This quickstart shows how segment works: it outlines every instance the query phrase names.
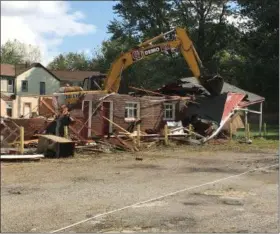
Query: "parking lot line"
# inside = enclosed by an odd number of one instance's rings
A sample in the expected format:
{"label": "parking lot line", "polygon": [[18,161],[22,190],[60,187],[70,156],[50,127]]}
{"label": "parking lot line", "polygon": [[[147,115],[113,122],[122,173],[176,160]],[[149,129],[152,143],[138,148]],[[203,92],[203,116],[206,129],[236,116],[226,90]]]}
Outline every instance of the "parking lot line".
{"label": "parking lot line", "polygon": [[97,218],[121,211],[132,207],[135,206],[151,202],[164,198],[168,197],[187,191],[201,187],[208,185],[217,183],[226,180],[244,175],[254,171],[256,171],[273,167],[280,165],[278,164],[274,164],[272,165],[260,168],[256,168],[242,173],[226,177],[216,180],[202,184],[186,188],[169,193],[147,200],[140,202],[135,203],[124,207],[109,211],[110,212],[101,213],[89,218],[80,221],[70,225],[52,231],[49,233],[56,233],[70,228],[86,222]]}

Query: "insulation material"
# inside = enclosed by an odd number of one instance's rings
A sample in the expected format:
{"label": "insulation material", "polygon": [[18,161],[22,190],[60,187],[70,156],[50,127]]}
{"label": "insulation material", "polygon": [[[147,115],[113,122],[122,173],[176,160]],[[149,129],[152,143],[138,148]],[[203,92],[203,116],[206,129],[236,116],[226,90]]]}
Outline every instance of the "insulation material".
{"label": "insulation material", "polygon": [[174,122],[176,121],[167,121],[167,124],[168,128],[172,130],[173,129],[179,129],[177,130],[176,130],[172,132],[172,135],[183,134],[184,134],[184,132],[183,128],[180,129],[181,128],[179,127],[183,127],[182,122],[183,121]]}

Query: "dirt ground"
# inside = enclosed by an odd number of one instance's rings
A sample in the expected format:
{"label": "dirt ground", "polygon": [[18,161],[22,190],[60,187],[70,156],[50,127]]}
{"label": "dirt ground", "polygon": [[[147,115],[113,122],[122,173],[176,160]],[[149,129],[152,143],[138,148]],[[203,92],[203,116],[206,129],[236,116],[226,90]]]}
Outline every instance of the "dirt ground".
{"label": "dirt ground", "polygon": [[[261,152],[247,153],[227,151],[202,152],[193,152],[184,147],[176,148],[164,148],[154,149],[148,152],[139,152],[136,156],[143,157],[142,161],[135,160],[135,154],[126,153],[108,154],[77,155],[73,158],[57,159],[44,159],[37,162],[1,163],[1,232],[51,232],[83,220],[89,219],[77,225],[61,230],[61,232],[233,232],[278,232],[278,166],[261,169],[278,163],[278,157],[275,150],[269,150]],[[257,168],[259,170],[254,171],[214,183],[203,184],[242,173]],[[129,207],[93,219],[93,217],[125,206]],[[160,198],[146,203],[130,206],[136,203],[148,200],[153,198]],[[178,191],[170,197],[163,195]]]}

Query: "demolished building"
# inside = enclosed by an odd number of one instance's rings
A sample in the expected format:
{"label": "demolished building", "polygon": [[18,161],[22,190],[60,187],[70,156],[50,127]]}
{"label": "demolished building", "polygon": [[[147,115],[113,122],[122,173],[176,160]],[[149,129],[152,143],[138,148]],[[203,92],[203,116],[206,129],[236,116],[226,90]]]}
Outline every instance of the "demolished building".
{"label": "demolished building", "polygon": [[[259,114],[259,132],[261,135],[262,125],[262,117],[263,103],[266,99],[263,97],[239,88],[224,81],[224,85],[220,95],[212,97],[209,92],[200,85],[195,77],[189,77],[187,78],[183,78],[175,82],[169,83],[154,91],[159,92],[166,95],[192,95],[196,97],[196,100],[199,104],[190,103],[188,106],[188,110],[186,113],[186,118],[189,119],[193,116],[197,115],[204,119],[214,122],[219,125],[221,124],[225,127],[229,127],[229,124],[225,122],[220,122],[228,115],[225,113],[231,113],[235,116],[234,119],[239,122],[240,129],[245,126],[248,122],[247,114],[250,113]],[[242,123],[241,118],[235,113],[238,111],[243,112],[244,118],[244,123]],[[259,106],[259,111],[251,110],[250,107],[257,104],[261,106]],[[239,126],[235,126],[235,130],[236,128]]]}

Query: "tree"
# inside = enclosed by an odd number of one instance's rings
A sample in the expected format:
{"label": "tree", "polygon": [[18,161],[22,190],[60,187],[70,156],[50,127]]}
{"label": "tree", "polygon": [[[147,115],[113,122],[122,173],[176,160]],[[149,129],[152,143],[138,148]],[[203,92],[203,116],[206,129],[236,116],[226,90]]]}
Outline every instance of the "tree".
{"label": "tree", "polygon": [[[149,0],[122,0],[113,7],[115,12],[121,17],[121,20],[114,19],[108,26],[108,32],[112,34],[111,40],[103,43],[102,48],[97,58],[100,69],[108,71],[111,63],[121,52],[125,52],[141,42],[167,31],[176,26],[187,27],[188,33],[194,42],[201,58],[205,66],[211,71],[215,73],[224,60],[216,58],[221,50],[230,51],[229,55],[234,57],[236,52],[235,47],[240,37],[239,29],[226,23],[226,17],[233,13],[228,4],[232,1],[212,0],[198,0],[194,1],[188,0],[179,0],[173,1],[161,0],[157,1]],[[148,85],[145,87],[158,87],[169,81],[192,75],[182,55],[164,56],[161,54],[157,54],[135,64],[123,72],[123,81],[137,85]],[[218,69],[221,71],[227,73],[229,69]],[[235,78],[230,73],[231,77],[227,80]],[[233,36],[236,40],[231,40]]]}
{"label": "tree", "polygon": [[5,44],[1,45],[1,63],[16,64],[25,63],[29,63],[40,62],[41,60],[41,53],[39,48],[35,46],[25,44],[20,42],[21,41],[16,40],[10,41],[12,40],[8,40]]}
{"label": "tree", "polygon": [[267,107],[272,110],[279,110],[279,34],[279,27],[278,23],[279,11],[279,4],[278,0],[258,0],[252,1],[238,0],[239,10],[243,16],[252,19],[245,23],[247,31],[242,38],[241,52],[245,59],[245,66],[244,68],[246,76],[243,76],[240,80],[240,85],[250,91],[258,93],[266,98]]}
{"label": "tree", "polygon": [[67,70],[71,71],[78,70],[84,71],[91,70],[92,68],[92,63],[89,58],[88,59],[84,53],[77,53],[71,52],[66,54],[61,54],[54,58],[52,62],[49,63],[47,67],[50,69],[55,70]]}

